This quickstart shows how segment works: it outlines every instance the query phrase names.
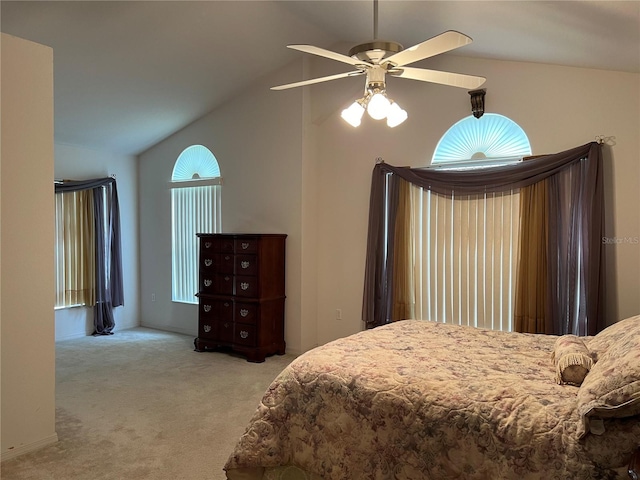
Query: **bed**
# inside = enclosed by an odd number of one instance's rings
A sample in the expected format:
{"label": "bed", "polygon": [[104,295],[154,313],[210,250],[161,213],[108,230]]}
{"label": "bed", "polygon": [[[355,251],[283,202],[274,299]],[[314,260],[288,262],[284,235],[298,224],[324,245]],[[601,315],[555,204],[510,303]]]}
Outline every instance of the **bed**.
{"label": "bed", "polygon": [[640,315],[616,323],[594,337],[552,336],[501,332],[418,320],[405,320],[337,340],[298,356],[271,384],[224,468],[229,480],[287,479],[331,480],[358,479],[602,479],[627,478],[627,464],[640,444]]}

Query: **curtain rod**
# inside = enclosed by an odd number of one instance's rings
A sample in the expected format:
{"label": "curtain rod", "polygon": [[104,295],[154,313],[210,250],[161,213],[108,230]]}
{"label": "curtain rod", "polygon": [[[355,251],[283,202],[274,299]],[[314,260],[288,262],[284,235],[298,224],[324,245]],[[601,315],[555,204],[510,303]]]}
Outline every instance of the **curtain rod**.
{"label": "curtain rod", "polygon": [[601,145],[606,144],[612,146],[616,144],[615,139],[617,138],[614,136],[596,135],[595,137],[595,141],[599,144]]}

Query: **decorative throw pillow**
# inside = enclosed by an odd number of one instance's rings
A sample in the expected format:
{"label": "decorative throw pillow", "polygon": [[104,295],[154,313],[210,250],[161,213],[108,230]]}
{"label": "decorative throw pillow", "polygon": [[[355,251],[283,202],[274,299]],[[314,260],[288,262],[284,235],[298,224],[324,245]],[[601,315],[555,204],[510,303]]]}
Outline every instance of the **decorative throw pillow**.
{"label": "decorative throw pillow", "polygon": [[552,356],[552,360],[556,367],[556,382],[559,384],[566,384],[580,386],[592,367],[593,362],[588,349],[585,345],[581,337],[573,335],[563,335],[556,340]]}
{"label": "decorative throw pillow", "polygon": [[608,350],[610,346],[626,336],[630,333],[640,331],[640,315],[621,320],[611,325],[603,330],[595,336],[591,337],[585,337],[585,343],[592,355],[595,361]]}
{"label": "decorative throw pillow", "polygon": [[640,417],[640,321],[640,317],[635,317],[639,325],[628,328],[625,336],[619,336],[615,342],[609,345],[607,349],[593,366],[579,389],[577,396],[577,406],[581,421],[577,428],[578,439],[590,432],[595,433],[602,433],[602,418],[623,418],[636,416]]}

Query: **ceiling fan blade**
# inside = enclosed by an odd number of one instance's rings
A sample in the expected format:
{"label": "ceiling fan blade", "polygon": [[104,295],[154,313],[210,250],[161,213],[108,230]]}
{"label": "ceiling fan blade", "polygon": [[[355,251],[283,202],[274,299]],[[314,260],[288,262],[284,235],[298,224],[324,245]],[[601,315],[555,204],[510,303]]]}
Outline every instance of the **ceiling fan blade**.
{"label": "ceiling fan blade", "polygon": [[315,55],[345,63],[355,66],[370,66],[371,64],[365,61],[357,59],[341,54],[332,51],[309,45],[288,45],[287,48],[288,48]]}
{"label": "ceiling fan blade", "polygon": [[408,48],[389,57],[384,60],[383,64],[392,64],[395,66],[402,66],[452,50],[466,45],[472,42],[472,39],[466,35],[456,31],[450,30],[429,39],[412,47]]}
{"label": "ceiling fan blade", "polygon": [[332,80],[353,76],[363,75],[365,73],[362,71],[354,71],[322,77],[311,79],[293,83],[277,86],[271,87],[271,90],[281,90],[303,86],[309,85]]}
{"label": "ceiling fan blade", "polygon": [[403,67],[396,72],[392,71],[388,72],[392,76],[452,86],[469,89],[473,89],[477,88],[484,83],[486,79],[482,77],[463,74],[408,67]]}

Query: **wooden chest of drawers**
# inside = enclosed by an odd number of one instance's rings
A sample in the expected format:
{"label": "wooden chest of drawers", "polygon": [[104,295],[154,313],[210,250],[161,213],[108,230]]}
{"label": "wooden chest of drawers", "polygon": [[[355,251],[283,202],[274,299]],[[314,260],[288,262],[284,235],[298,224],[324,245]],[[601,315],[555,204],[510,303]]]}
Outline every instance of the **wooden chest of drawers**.
{"label": "wooden chest of drawers", "polygon": [[268,354],[285,354],[284,327],[285,276],[285,234],[197,234],[199,241],[199,301],[198,336],[195,340],[195,349],[200,352],[209,349],[229,349],[245,355],[249,361],[263,362]]}

